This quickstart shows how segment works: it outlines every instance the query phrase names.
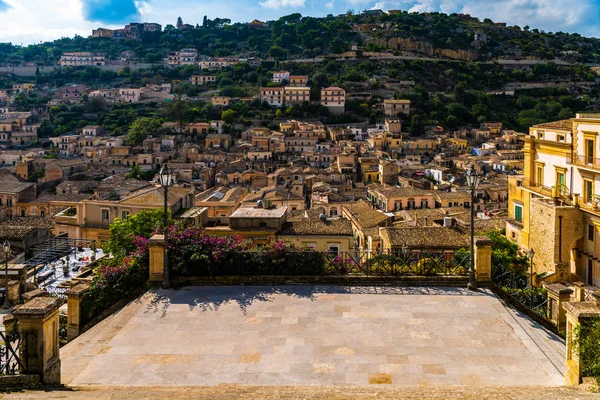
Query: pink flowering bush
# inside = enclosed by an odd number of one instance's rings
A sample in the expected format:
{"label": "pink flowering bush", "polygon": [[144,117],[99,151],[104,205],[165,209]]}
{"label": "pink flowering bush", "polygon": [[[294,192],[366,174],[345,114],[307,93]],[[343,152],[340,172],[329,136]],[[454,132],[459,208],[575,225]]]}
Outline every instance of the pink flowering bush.
{"label": "pink flowering bush", "polygon": [[169,230],[169,259],[170,265],[175,275],[179,274],[184,275],[211,275],[225,268],[231,268],[235,263],[235,258],[243,249],[241,237],[236,236],[227,236],[223,237],[207,235],[201,230],[195,227],[191,227],[180,224],[173,224]]}
{"label": "pink flowering bush", "polygon": [[135,250],[127,256],[118,256],[110,259],[102,260],[98,266],[94,269],[90,290],[84,297],[82,303],[82,323],[84,324],[97,316],[120,300],[129,298],[143,288],[148,278],[149,259],[148,248],[148,239],[139,236],[134,238],[135,246]]}

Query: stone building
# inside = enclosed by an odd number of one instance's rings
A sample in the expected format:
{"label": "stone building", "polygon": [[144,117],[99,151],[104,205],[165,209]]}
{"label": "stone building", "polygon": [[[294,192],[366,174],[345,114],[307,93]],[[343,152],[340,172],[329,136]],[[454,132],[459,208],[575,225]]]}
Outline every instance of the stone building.
{"label": "stone building", "polygon": [[510,176],[509,181],[508,219],[505,234],[522,248],[535,250],[534,272],[545,274],[543,280],[547,282],[561,282],[579,280],[591,285],[600,285],[600,229],[600,163],[597,155],[600,151],[600,114],[578,113],[575,118],[532,126],[528,137],[524,138],[524,174],[520,176]]}

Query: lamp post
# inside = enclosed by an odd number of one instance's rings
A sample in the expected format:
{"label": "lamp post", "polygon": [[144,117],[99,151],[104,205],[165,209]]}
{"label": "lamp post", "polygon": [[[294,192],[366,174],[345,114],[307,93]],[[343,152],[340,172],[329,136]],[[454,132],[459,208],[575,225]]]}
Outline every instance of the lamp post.
{"label": "lamp post", "polygon": [[470,212],[470,263],[469,274],[468,289],[473,290],[477,290],[477,284],[475,275],[474,244],[474,215],[475,209],[474,207],[475,193],[481,182],[482,176],[478,174],[473,164],[471,169],[467,171],[466,178],[467,184],[470,190],[471,195]]}
{"label": "lamp post", "polygon": [[159,172],[159,178],[161,186],[164,188],[164,207],[163,224],[164,246],[164,257],[163,278],[163,282],[162,287],[167,290],[171,285],[168,262],[168,188],[172,183],[173,179],[172,174],[166,162]]}
{"label": "lamp post", "polygon": [[530,276],[529,285],[532,289],[533,287],[533,259],[535,255],[535,252],[533,248],[532,247],[529,251],[530,267]]}
{"label": "lamp post", "polygon": [[9,296],[9,289],[8,266],[8,261],[11,244],[7,241],[5,241],[2,246],[5,258],[5,296],[4,303],[2,307],[4,309],[9,309],[10,307]]}

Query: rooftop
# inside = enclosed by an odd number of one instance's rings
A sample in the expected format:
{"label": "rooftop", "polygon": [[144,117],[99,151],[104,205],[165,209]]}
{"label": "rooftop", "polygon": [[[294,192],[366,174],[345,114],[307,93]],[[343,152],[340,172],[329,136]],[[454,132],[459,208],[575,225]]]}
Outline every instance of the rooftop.
{"label": "rooftop", "polygon": [[282,229],[282,234],[293,235],[341,235],[352,236],[352,229],[351,222],[346,219],[336,219],[323,222],[319,219],[307,218],[300,219],[285,223]]}
{"label": "rooftop", "polygon": [[386,221],[389,217],[379,211],[373,210],[371,205],[364,200],[360,200],[356,202],[348,204],[343,207],[362,228],[374,227]]}
{"label": "rooftop", "polygon": [[570,118],[565,120],[553,121],[551,122],[534,125],[533,124],[532,128],[553,129],[571,131],[573,127],[573,122]]}
{"label": "rooftop", "polygon": [[236,210],[230,217],[230,219],[243,218],[280,218],[284,216],[287,210],[287,206],[282,206],[269,209],[262,208],[256,207],[241,207]]}
{"label": "rooftop", "polygon": [[467,247],[469,243],[469,239],[468,235],[463,234],[451,228],[441,227],[404,227],[400,228],[384,228],[380,230],[381,237],[388,240],[391,246],[396,247],[405,244],[410,248],[418,248],[443,249]]}

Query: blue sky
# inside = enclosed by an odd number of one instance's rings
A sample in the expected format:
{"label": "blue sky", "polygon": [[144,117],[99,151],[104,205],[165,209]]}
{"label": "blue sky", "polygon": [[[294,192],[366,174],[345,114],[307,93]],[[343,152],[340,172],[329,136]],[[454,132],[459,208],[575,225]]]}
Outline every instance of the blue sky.
{"label": "blue sky", "polygon": [[186,23],[201,23],[203,16],[229,18],[234,21],[269,20],[291,13],[298,12],[304,15],[322,16],[328,14],[341,14],[352,8],[357,12],[370,8],[397,9],[412,11],[433,11],[467,13],[482,19],[486,17],[513,25],[524,25],[549,31],[577,32],[584,35],[600,37],[600,0],[0,0],[0,12],[3,22],[0,32],[0,41],[11,41],[17,44],[28,44],[78,34],[86,37],[97,27],[115,28],[131,21],[159,22],[164,25],[173,24],[180,15]]}

